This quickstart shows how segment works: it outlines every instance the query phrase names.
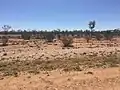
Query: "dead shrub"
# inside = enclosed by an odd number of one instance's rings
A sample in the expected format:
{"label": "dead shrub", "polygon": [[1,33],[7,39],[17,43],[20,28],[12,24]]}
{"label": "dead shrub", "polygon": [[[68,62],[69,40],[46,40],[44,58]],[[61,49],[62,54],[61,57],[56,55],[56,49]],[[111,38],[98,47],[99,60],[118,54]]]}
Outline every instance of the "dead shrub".
{"label": "dead shrub", "polygon": [[53,42],[54,36],[53,34],[49,33],[44,37],[46,38],[46,42]]}
{"label": "dead shrub", "polygon": [[91,38],[90,36],[85,36],[85,38],[88,44],[90,42]]}
{"label": "dead shrub", "polygon": [[2,44],[3,46],[7,46],[8,41],[8,37],[7,36],[3,36],[2,39]]}
{"label": "dead shrub", "polygon": [[71,36],[63,36],[61,39],[62,42],[64,47],[71,47],[73,42],[73,37]]}
{"label": "dead shrub", "polygon": [[25,32],[23,33],[22,34],[22,38],[25,40],[30,40],[31,36],[32,35],[26,32]]}

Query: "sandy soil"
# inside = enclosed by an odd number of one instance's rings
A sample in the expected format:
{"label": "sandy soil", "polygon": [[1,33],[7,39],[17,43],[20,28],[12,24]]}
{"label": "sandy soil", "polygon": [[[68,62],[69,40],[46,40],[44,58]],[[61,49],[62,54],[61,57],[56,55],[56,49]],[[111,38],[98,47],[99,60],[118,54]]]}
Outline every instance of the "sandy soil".
{"label": "sandy soil", "polygon": [[[108,44],[104,43],[103,42],[103,46],[96,47],[97,44],[100,45],[102,44],[100,43],[96,43],[95,45],[87,44],[85,43],[81,44],[77,44],[77,46],[74,42],[74,47],[64,48],[61,47],[61,44],[58,43],[57,45],[51,44],[47,45],[49,44],[41,44],[37,43],[37,47],[34,43],[27,43],[29,44],[21,45],[10,45],[6,47],[0,47],[0,60],[27,60],[25,59],[29,60],[42,59],[46,60],[63,59],[68,58],[79,57],[84,55],[84,53],[87,55],[95,54],[100,56],[103,55],[105,56],[106,55],[110,53],[120,52],[120,46],[115,46],[117,47],[113,46],[110,47],[104,46]],[[4,53],[6,54],[8,55],[4,55]]]}
{"label": "sandy soil", "polygon": [[[22,75],[18,77],[8,77],[3,80],[0,81],[0,90],[120,90],[120,68],[110,68],[108,69],[95,69],[97,70],[92,69],[87,71],[77,72],[69,72],[69,73],[54,71],[48,73],[51,75],[47,76],[47,75],[43,73],[36,75]],[[93,72],[91,73],[86,73],[88,72]]]}
{"label": "sandy soil", "polygon": [[[5,76],[7,77],[0,76],[0,90],[120,90],[120,67],[115,67],[117,68],[108,68],[102,69],[104,68],[98,68],[94,69],[92,68],[81,71],[73,71],[65,72],[59,69],[58,69],[51,71],[42,71],[38,74],[37,75],[33,74],[23,73],[16,77],[12,76]],[[32,61],[39,60],[50,61],[61,60],[58,64],[63,61],[67,62],[66,59],[75,58],[79,58],[83,56],[88,56],[89,58],[90,59],[96,57],[102,57],[106,56],[109,57],[112,55],[116,55],[120,53],[120,43],[112,43],[106,42],[102,43],[98,42],[94,43],[82,43],[84,42],[78,43],[73,43],[74,47],[62,48],[60,43],[54,43],[44,44],[40,42],[35,43],[31,41],[32,42],[24,42],[24,44],[21,40],[21,44],[17,43],[19,45],[9,45],[5,47],[0,47],[0,64],[2,64],[3,64],[5,68],[1,68],[3,66],[1,65],[0,66],[0,71],[8,69],[12,67],[13,66],[16,67],[13,63],[4,63],[4,64],[2,62],[23,61],[27,61],[25,60]],[[113,64],[116,63],[117,65],[120,61],[117,61],[117,63],[116,62],[112,61]],[[6,67],[5,64],[8,65],[12,65],[12,66]],[[88,61],[86,61],[84,65],[87,65]],[[73,65],[70,61],[70,65]],[[96,60],[92,60],[94,61],[98,61]],[[54,62],[53,67],[55,64]],[[14,69],[9,69],[11,70],[15,69],[13,68]],[[93,63],[90,61],[89,61],[89,62]],[[65,62],[61,63],[64,64],[64,63]]]}

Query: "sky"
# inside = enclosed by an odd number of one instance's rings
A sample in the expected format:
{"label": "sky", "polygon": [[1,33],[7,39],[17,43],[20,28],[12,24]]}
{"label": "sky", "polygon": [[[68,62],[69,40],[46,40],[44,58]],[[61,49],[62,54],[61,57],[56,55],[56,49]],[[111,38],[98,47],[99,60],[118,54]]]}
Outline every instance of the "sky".
{"label": "sky", "polygon": [[61,29],[67,29],[71,30],[76,29],[89,29],[88,26],[89,21],[94,20],[96,21],[96,25],[95,29],[97,30],[108,29],[120,28],[120,0],[0,0],[0,27],[2,27],[4,25],[9,25],[13,27],[15,29],[38,29],[43,30]]}

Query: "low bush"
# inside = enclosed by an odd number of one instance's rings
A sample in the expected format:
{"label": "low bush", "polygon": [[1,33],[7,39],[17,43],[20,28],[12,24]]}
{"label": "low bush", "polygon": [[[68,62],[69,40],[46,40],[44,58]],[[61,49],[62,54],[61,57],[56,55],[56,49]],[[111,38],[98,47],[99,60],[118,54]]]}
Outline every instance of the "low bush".
{"label": "low bush", "polygon": [[72,46],[73,41],[73,37],[71,36],[63,36],[61,39],[62,42],[64,47],[68,47]]}

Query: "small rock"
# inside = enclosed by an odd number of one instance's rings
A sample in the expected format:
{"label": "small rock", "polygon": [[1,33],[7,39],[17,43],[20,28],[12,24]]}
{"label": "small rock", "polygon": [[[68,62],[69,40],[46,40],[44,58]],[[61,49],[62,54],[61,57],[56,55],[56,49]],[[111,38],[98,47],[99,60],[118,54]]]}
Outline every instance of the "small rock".
{"label": "small rock", "polygon": [[29,78],[31,78],[31,76],[26,77]]}
{"label": "small rock", "polygon": [[4,53],[3,56],[7,56],[7,53]]}
{"label": "small rock", "polygon": [[58,44],[53,44],[56,45]]}
{"label": "small rock", "polygon": [[74,52],[75,56],[76,55],[78,54]]}
{"label": "small rock", "polygon": [[83,74],[89,74],[93,75],[93,72],[89,71]]}
{"label": "small rock", "polygon": [[69,78],[68,77],[67,81],[71,81],[73,79]]}
{"label": "small rock", "polygon": [[83,55],[86,55],[88,53],[84,52]]}
{"label": "small rock", "polygon": [[49,59],[49,57],[46,57],[46,59]]}
{"label": "small rock", "polygon": [[0,76],[0,80],[3,80],[5,78],[1,77]]}

